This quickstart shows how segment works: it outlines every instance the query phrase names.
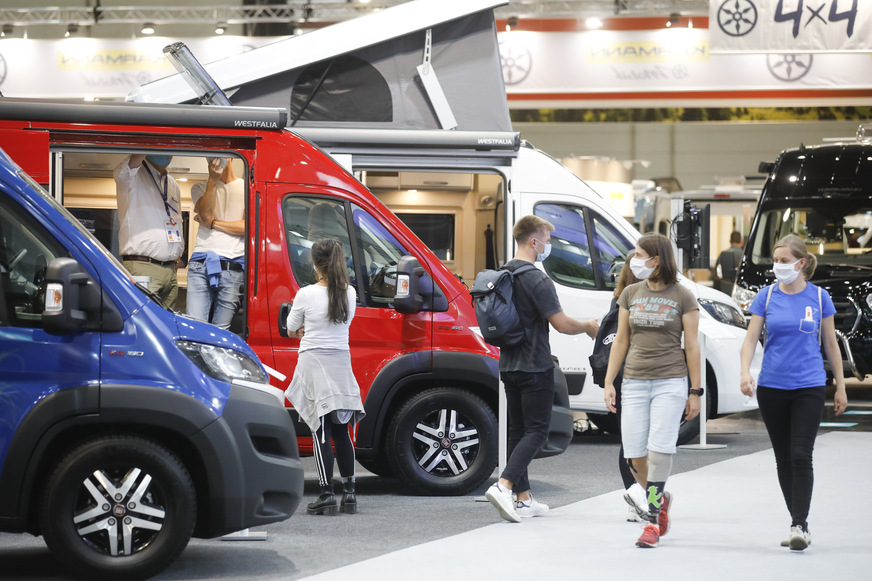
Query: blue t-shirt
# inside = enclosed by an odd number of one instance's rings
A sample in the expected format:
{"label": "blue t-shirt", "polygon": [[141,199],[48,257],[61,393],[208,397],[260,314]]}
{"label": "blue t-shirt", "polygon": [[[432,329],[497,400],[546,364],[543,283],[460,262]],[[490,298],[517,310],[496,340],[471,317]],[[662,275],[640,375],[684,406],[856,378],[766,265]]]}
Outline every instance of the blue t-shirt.
{"label": "blue t-shirt", "polygon": [[767,337],[758,384],[762,386],[781,389],[794,389],[826,385],[826,378],[818,335],[822,317],[833,316],[836,311],[831,298],[826,290],[821,289],[820,306],[817,286],[807,282],[804,290],[793,295],[782,292],[776,283],[767,307],[765,306],[769,287],[764,287],[756,296],[749,310],[752,314],[764,317]]}

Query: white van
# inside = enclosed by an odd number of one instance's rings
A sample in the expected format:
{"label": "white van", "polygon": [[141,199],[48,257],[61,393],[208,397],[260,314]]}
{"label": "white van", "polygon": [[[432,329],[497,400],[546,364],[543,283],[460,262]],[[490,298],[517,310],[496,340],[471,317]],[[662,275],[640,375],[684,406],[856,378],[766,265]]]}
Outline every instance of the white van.
{"label": "white van", "polygon": [[[206,65],[204,85],[225,92],[232,104],[290,106],[289,128],[327,151],[381,199],[457,275],[469,283],[481,269],[498,267],[515,254],[511,226],[525,214],[538,214],[555,225],[551,257],[541,266],[555,280],[564,311],[578,319],[599,318],[607,312],[618,272],[640,234],[599,195],[556,160],[524,143],[511,126],[492,9],[506,0],[419,0],[330,26]],[[745,323],[738,306],[725,294],[687,282],[703,306],[700,328],[707,338],[707,394],[708,418],[752,408],[739,392],[739,355]],[[568,337],[554,333],[551,345],[569,384],[573,409],[605,415],[602,390],[592,383],[588,359],[594,342],[586,336]],[[157,103],[192,101],[197,97],[181,74],[142,86],[128,97],[135,101]],[[692,438],[699,429],[697,421],[683,428],[681,441]],[[603,427],[608,427],[610,415],[594,419]],[[185,66],[190,78],[200,74]]]}

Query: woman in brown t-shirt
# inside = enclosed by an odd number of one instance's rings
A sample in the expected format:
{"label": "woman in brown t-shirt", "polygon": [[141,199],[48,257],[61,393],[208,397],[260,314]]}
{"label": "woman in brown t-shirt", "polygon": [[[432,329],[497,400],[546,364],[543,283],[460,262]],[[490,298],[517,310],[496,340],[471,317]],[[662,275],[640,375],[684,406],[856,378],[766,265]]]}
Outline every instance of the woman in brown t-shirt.
{"label": "woman in brown t-shirt", "polygon": [[[686,412],[688,420],[695,418],[700,409],[700,366],[698,337],[699,307],[694,295],[678,282],[678,271],[671,243],[664,235],[650,234],[639,238],[629,267],[641,282],[626,287],[618,301],[620,308],[617,334],[611,349],[604,391],[605,402],[610,411],[615,412],[615,378],[623,364],[622,407],[621,431],[625,457],[635,478],[647,492],[649,524],[635,544],[640,547],[655,547],[669,529],[668,511],[672,496],[665,489],[665,483],[670,473],[682,412]],[[688,396],[687,382],[688,374],[692,387]]]}

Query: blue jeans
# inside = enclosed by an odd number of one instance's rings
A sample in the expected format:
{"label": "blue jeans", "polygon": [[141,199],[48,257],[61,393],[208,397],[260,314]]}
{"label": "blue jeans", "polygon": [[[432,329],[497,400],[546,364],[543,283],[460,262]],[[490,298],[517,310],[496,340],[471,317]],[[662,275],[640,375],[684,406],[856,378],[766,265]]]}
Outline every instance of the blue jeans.
{"label": "blue jeans", "polygon": [[554,369],[548,371],[532,373],[517,371],[501,372],[501,378],[504,384],[507,402],[508,427],[507,442],[508,460],[501,476],[513,483],[513,492],[518,493],[530,490],[527,469],[530,463],[547,442],[554,399]]}
{"label": "blue jeans", "polygon": [[219,286],[210,288],[205,263],[201,262],[190,262],[188,268],[187,297],[187,314],[194,318],[211,323],[224,329],[229,329],[233,317],[236,313],[240,306],[245,275],[244,271],[221,270]]}

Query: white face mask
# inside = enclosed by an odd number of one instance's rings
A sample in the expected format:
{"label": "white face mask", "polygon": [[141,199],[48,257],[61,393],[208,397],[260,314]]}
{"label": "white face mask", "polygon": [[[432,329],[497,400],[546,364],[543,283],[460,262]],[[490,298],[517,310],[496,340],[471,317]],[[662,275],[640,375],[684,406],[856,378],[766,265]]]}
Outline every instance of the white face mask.
{"label": "white face mask", "polygon": [[773,264],[773,271],[777,280],[781,283],[785,284],[789,284],[796,280],[800,273],[800,271],[795,269],[795,266],[799,263],[799,259],[794,262],[789,264],[777,263]]}
{"label": "white face mask", "polygon": [[543,243],[544,248],[543,252],[537,252],[537,262],[541,262],[545,260],[550,254],[551,250],[551,243]]}
{"label": "white face mask", "polygon": [[652,274],[656,267],[649,267],[645,265],[649,259],[644,259],[633,257],[630,261],[630,267],[635,277],[641,280],[647,280]]}

